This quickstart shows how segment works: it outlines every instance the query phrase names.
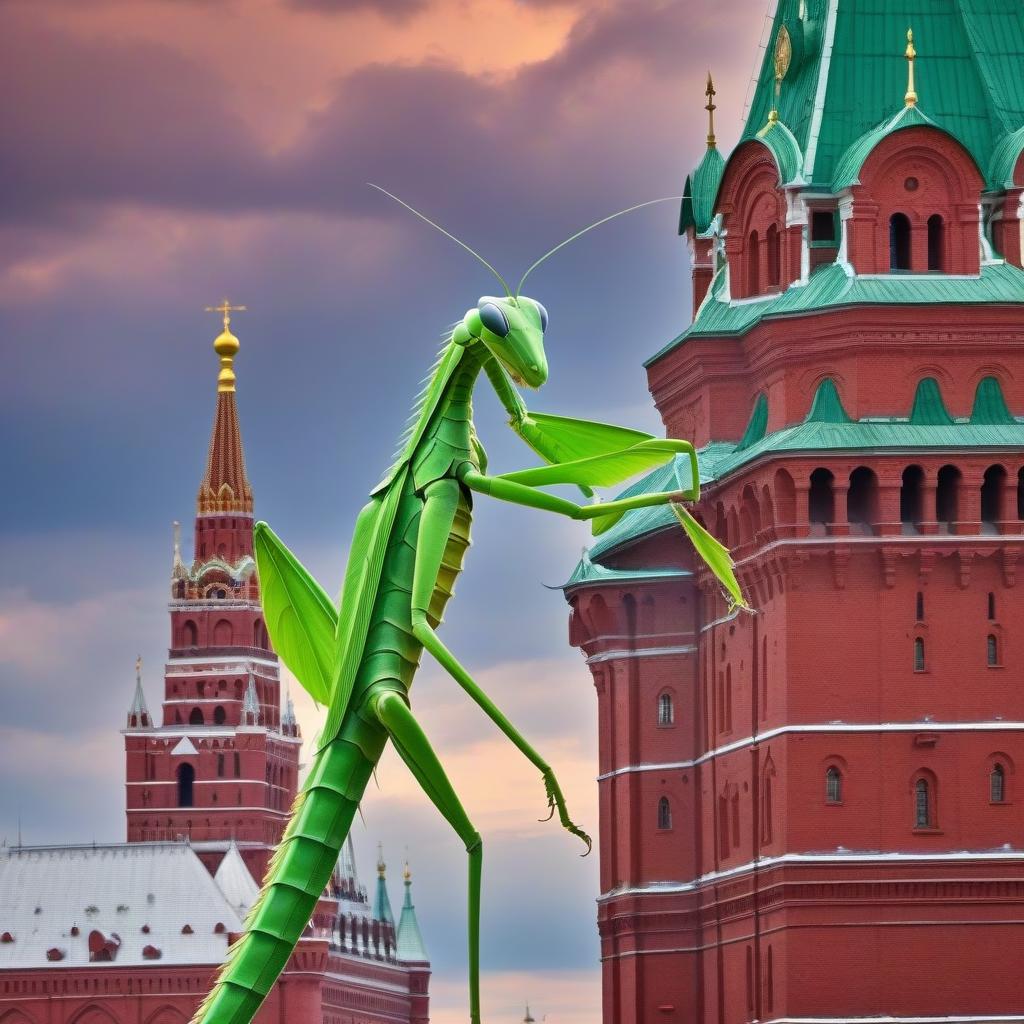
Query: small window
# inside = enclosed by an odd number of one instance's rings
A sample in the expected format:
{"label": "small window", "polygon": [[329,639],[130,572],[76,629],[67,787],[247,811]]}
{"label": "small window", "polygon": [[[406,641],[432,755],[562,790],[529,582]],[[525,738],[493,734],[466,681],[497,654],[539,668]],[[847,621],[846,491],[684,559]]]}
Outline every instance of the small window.
{"label": "small window", "polygon": [[658,726],[669,726],[673,724],[674,720],[674,712],[672,696],[668,693],[663,693],[659,696],[658,703]]}
{"label": "small window", "polygon": [[200,726],[204,724],[204,716],[202,710],[198,707],[194,707],[191,711],[189,717],[189,724],[194,726],[198,725]]}
{"label": "small window", "polygon": [[911,270],[911,226],[909,218],[904,214],[895,212],[890,219],[890,270],[894,272],[905,272]]}
{"label": "small window", "polygon": [[747,255],[748,273],[748,294],[754,296],[760,293],[759,267],[760,259],[760,248],[758,234],[755,230],[748,238],[748,251]]}
{"label": "small window", "polygon": [[835,217],[831,211],[816,211],[812,214],[811,237],[812,242],[835,242]]}
{"label": "small window", "polygon": [[1003,803],[1005,800],[1005,771],[1002,765],[998,763],[994,765],[990,775],[990,801],[993,803]]}
{"label": "small window", "polygon": [[177,769],[177,791],[179,807],[192,807],[194,803],[194,796],[193,789],[195,777],[195,769],[189,763],[184,763]]}
{"label": "small window", "polygon": [[658,830],[668,830],[672,828],[672,817],[670,804],[666,796],[659,799],[658,810]]}
{"label": "small window", "polygon": [[225,766],[223,753],[217,753],[217,777],[224,777],[224,770]]}
{"label": "small window", "polygon": [[990,667],[996,667],[999,665],[998,650],[998,642],[997,637],[993,634],[987,635],[987,665]]}
{"label": "small window", "polygon": [[916,597],[916,621],[923,622],[925,613],[925,609],[924,596],[923,592],[917,592]]}
{"label": "small window", "polygon": [[925,644],[923,638],[919,637],[914,639],[914,670],[917,672],[922,672],[926,670],[925,655]]}
{"label": "small window", "polygon": [[826,776],[826,802],[836,804],[842,802],[842,779],[840,771],[836,767],[832,766],[827,769]]}
{"label": "small window", "polygon": [[223,706],[217,706],[214,711],[214,721],[215,725],[223,725],[226,720],[226,712]]}
{"label": "small window", "polygon": [[928,781],[920,778],[915,785],[915,824],[917,828],[932,828],[932,818],[931,795]]}
{"label": "small window", "polygon": [[927,226],[928,258],[928,270],[934,272],[942,272],[944,268],[944,235],[945,235],[943,218],[938,214],[934,214],[928,219]]}
{"label": "small window", "polygon": [[234,777],[238,779],[241,775],[240,764],[240,754],[236,751],[234,754],[233,759]]}
{"label": "small window", "polygon": [[987,616],[990,621],[994,621],[996,618],[996,600],[994,592],[989,592],[987,596]]}

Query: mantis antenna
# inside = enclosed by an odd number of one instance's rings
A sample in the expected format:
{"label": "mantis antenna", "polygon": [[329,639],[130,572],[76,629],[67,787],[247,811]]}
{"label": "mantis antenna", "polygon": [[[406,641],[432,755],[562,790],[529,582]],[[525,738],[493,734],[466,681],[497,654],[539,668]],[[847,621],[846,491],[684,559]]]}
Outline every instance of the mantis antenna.
{"label": "mantis antenna", "polygon": [[607,216],[585,227],[556,245],[537,260],[526,270],[519,282],[514,297],[518,297],[527,278],[541,263],[565,246],[591,230],[611,220],[623,215],[648,206],[667,201],[680,201],[682,197],[675,196],[671,197],[664,197],[640,203]]}
{"label": "mantis antenna", "polygon": [[465,243],[435,222],[397,196],[380,186],[373,183],[366,183],[371,187],[383,193],[404,207],[425,222],[453,241],[473,256],[488,269],[499,280],[508,296],[512,298],[512,292],[505,280],[491,264]]}

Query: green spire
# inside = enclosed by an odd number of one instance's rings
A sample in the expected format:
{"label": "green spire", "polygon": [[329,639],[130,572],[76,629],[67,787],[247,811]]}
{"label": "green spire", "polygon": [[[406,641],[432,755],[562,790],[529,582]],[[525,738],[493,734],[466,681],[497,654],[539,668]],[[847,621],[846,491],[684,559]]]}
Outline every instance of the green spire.
{"label": "green spire", "polygon": [[809,423],[848,423],[852,422],[843,405],[835,385],[831,378],[826,378],[819,384],[813,400],[811,408],[805,420]]}
{"label": "green spire", "polygon": [[411,874],[408,863],[405,864],[404,875],[405,895],[397,932],[397,957],[401,962],[427,962],[429,959],[417,920],[411,896]]}
{"label": "green spire", "polygon": [[970,422],[974,424],[984,424],[988,425],[1003,424],[1015,424],[1016,420],[1008,408],[1000,384],[996,378],[990,376],[982,379],[977,387]]}
{"label": "green spire", "polygon": [[921,380],[918,384],[910,417],[910,423],[916,425],[951,425],[955,422],[946,409],[938,383],[934,378],[928,377]]}
{"label": "green spire", "polygon": [[387,922],[394,926],[394,920],[386,884],[386,865],[383,858],[382,844],[378,844],[378,862],[377,866],[378,876],[373,912],[373,917],[378,920]]}

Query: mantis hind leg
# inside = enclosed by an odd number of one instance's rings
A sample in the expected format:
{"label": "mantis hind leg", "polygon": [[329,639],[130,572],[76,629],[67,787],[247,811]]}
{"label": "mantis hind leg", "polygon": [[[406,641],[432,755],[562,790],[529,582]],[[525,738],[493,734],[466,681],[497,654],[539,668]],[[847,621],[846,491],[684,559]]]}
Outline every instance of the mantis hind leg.
{"label": "mantis hind leg", "polygon": [[469,896],[468,927],[470,991],[470,1017],[472,1024],[480,1024],[480,1000],[479,981],[480,959],[480,903],[483,847],[481,837],[468,817],[429,741],[402,696],[394,691],[384,691],[372,705],[378,720],[390,736],[398,752],[429,798],[453,828],[465,845],[469,859]]}

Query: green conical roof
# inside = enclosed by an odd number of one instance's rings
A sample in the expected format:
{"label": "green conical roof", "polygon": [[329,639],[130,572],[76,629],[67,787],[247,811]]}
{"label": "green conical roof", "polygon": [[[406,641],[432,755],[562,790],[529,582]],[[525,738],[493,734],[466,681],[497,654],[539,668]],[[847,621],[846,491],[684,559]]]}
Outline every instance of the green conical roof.
{"label": "green conical roof", "polygon": [[725,166],[725,159],[714,145],[707,149],[701,162],[692,175],[687,178],[681,208],[679,234],[683,234],[692,225],[699,234],[706,231],[710,224],[714,214],[714,207]]}
{"label": "green conical roof", "polygon": [[[843,155],[860,138],[899,112],[907,86],[906,31],[912,27],[917,54],[915,65],[916,90],[929,117],[961,142],[986,174],[1006,176],[1005,167],[1019,153],[1005,154],[1016,142],[1006,140],[1024,126],[1024,7],[1019,0],[842,0],[779,0],[742,141],[755,138],[767,123],[775,106],[803,155],[802,177],[816,186],[830,189]],[[775,48],[783,27],[789,35],[792,55],[776,102],[775,87]]]}
{"label": "green conical roof", "polygon": [[405,895],[397,932],[397,955],[399,960],[406,962],[427,962],[429,959],[419,927],[411,897],[411,874],[406,864],[404,876]]}
{"label": "green conical roof", "polygon": [[394,926],[394,919],[386,883],[386,868],[383,858],[382,850],[379,846],[378,868],[378,876],[373,909],[373,915],[374,919],[387,922]]}

